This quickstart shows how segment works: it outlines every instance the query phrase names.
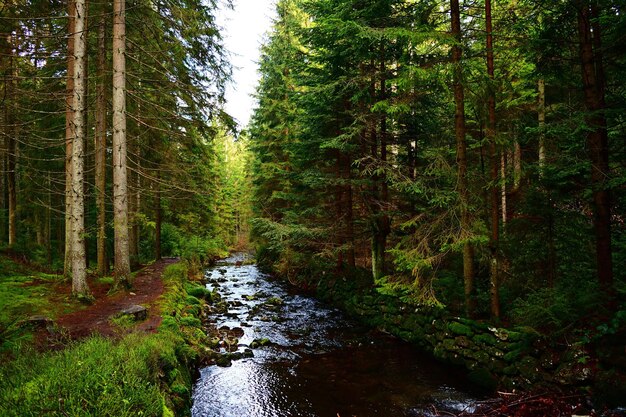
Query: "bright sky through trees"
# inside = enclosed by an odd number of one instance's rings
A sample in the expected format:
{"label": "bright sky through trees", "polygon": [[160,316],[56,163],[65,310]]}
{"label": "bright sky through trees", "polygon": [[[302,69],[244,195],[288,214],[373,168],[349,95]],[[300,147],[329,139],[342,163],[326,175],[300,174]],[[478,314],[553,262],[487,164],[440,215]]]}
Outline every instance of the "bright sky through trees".
{"label": "bright sky through trees", "polygon": [[274,13],[275,0],[234,0],[234,10],[222,8],[218,17],[220,25],[224,28],[223,34],[225,45],[232,55],[233,73],[233,82],[228,88],[226,94],[226,111],[231,115],[244,127],[248,122],[254,105],[253,93],[259,77],[257,72],[259,53],[259,48],[262,42],[264,34],[270,29],[272,17]]}

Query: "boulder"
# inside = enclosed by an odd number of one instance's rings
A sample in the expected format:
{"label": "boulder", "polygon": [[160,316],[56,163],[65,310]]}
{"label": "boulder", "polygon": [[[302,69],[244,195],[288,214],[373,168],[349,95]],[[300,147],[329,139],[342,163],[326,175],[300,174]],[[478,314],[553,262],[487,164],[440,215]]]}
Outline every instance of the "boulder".
{"label": "boulder", "polygon": [[140,321],[146,319],[148,314],[148,309],[140,305],[133,305],[120,311],[120,315],[125,315],[132,316],[135,321]]}

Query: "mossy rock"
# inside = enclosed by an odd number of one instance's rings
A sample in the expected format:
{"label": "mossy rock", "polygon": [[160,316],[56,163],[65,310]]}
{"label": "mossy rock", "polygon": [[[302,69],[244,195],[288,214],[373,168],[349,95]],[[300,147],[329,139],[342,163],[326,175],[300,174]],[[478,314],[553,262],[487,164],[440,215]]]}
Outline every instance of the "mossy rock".
{"label": "mossy rock", "polygon": [[466,359],[461,355],[457,353],[454,353],[448,356],[448,360],[451,364],[465,366],[466,364]]}
{"label": "mossy rock", "polygon": [[439,331],[445,331],[447,328],[446,322],[443,320],[437,319],[433,319],[432,322],[435,329]]}
{"label": "mossy rock", "polygon": [[458,336],[453,340],[455,340],[455,344],[461,348],[463,348],[467,349],[468,348],[472,349],[475,347],[474,345],[468,337],[464,336]]}
{"label": "mossy rock", "polygon": [[457,352],[461,350],[461,348],[460,347],[456,345],[456,343],[454,339],[444,339],[441,345],[442,347],[448,351],[453,352]]}
{"label": "mossy rock", "polygon": [[518,370],[520,375],[530,380],[531,382],[537,380],[537,376],[539,373],[539,365],[538,360],[530,356],[525,356],[515,364]]}
{"label": "mossy rock", "polygon": [[448,324],[448,329],[455,334],[470,337],[474,335],[474,333],[472,329],[468,326],[464,324],[454,321],[453,321]]}
{"label": "mossy rock", "polygon": [[518,361],[521,356],[523,355],[523,351],[518,349],[519,350],[514,350],[507,352],[509,353],[504,354],[503,358],[506,362],[510,363]]}
{"label": "mossy rock", "polygon": [[484,348],[485,352],[487,352],[491,358],[496,358],[500,359],[504,358],[504,353],[503,351],[492,346],[490,346]]}
{"label": "mossy rock", "polygon": [[479,334],[475,334],[472,338],[472,339],[476,344],[489,346],[493,346],[496,344],[497,340],[492,334],[486,333],[481,333]]}
{"label": "mossy rock", "polygon": [[232,361],[229,355],[225,354],[226,355],[221,355],[217,358],[216,363],[217,366],[224,367],[228,367],[232,366]]}
{"label": "mossy rock", "polygon": [[443,360],[447,360],[449,356],[449,354],[447,350],[442,346],[440,345],[436,345],[433,351],[433,355],[438,359]]}

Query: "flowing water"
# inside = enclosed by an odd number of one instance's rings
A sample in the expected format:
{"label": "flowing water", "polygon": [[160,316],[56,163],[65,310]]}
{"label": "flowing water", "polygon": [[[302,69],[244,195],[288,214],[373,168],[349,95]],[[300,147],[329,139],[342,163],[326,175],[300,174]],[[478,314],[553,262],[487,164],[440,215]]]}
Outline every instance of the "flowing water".
{"label": "flowing water", "polygon": [[[428,416],[433,409],[455,411],[471,408],[475,398],[463,373],[439,363],[410,345],[388,335],[359,326],[338,311],[308,296],[301,295],[259,271],[255,265],[243,265],[246,256],[238,254],[220,263],[206,273],[209,290],[217,289],[228,307],[215,316],[217,327],[235,329],[240,337],[237,349],[242,352],[252,344],[254,357],[233,361],[230,367],[209,366],[201,370],[199,379],[194,386],[192,416],[197,417],[237,417],[328,416],[332,417],[405,416]],[[257,347],[254,340],[267,339],[272,343]]]}

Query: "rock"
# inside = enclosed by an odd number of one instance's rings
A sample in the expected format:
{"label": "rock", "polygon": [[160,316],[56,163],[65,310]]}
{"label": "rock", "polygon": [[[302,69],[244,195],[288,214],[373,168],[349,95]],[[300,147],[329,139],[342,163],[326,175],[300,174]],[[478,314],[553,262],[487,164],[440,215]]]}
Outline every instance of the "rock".
{"label": "rock", "polygon": [[497,340],[496,340],[495,336],[492,335],[488,333],[485,333],[481,334],[477,334],[471,339],[475,342],[473,343],[491,346],[495,345]]}
{"label": "rock", "polygon": [[231,331],[232,335],[238,338],[242,337],[244,335],[244,331],[242,328],[238,327],[235,327],[231,329]]}
{"label": "rock", "polygon": [[232,366],[232,361],[229,355],[220,355],[216,360],[216,365],[222,367],[228,367]]}
{"label": "rock", "polygon": [[275,306],[279,306],[283,304],[284,303],[282,299],[279,297],[270,297],[265,303],[265,304]]}
{"label": "rock", "polygon": [[458,335],[470,337],[474,334],[472,330],[469,326],[456,322],[455,323],[454,321],[449,323],[448,328],[450,331]]}
{"label": "rock", "polygon": [[262,338],[258,339],[254,339],[250,344],[250,348],[253,349],[260,347],[266,346],[271,344],[270,340],[267,338]]}
{"label": "rock", "polygon": [[54,325],[53,320],[46,316],[40,315],[36,315],[28,318],[24,320],[20,323],[20,327],[24,327],[29,326],[37,328],[46,328]]}
{"label": "rock", "polygon": [[146,319],[148,314],[148,310],[147,308],[140,305],[133,305],[129,307],[120,311],[120,315],[126,315],[133,316],[134,320],[139,321],[144,320]]}

